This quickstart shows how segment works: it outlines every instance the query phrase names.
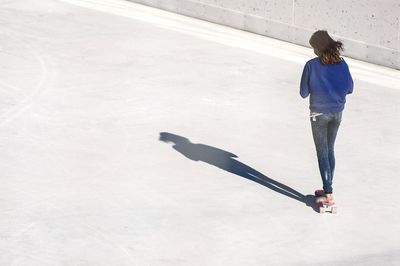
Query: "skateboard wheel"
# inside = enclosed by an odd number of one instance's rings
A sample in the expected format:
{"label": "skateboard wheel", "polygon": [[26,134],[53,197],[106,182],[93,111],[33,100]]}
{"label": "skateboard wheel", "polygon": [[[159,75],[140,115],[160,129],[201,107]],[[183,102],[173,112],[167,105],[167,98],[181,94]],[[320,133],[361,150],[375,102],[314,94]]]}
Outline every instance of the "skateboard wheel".
{"label": "skateboard wheel", "polygon": [[326,211],[324,207],[320,207],[319,210],[320,213],[325,213],[325,211]]}
{"label": "skateboard wheel", "polygon": [[334,214],[337,214],[337,208],[335,207],[333,207],[331,211],[333,215]]}

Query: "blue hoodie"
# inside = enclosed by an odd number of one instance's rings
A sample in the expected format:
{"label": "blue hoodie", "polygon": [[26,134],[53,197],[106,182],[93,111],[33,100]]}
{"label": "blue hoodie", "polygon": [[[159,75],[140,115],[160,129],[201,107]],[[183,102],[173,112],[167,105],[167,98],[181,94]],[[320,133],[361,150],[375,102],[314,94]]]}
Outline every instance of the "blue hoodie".
{"label": "blue hoodie", "polygon": [[353,92],[353,81],[347,64],[343,58],[339,63],[331,65],[326,65],[321,63],[319,58],[317,56],[316,58],[309,60],[306,64],[303,71],[300,87],[300,94],[304,99],[310,94],[310,111],[315,112],[322,113],[339,112],[343,111],[346,100],[346,95]]}

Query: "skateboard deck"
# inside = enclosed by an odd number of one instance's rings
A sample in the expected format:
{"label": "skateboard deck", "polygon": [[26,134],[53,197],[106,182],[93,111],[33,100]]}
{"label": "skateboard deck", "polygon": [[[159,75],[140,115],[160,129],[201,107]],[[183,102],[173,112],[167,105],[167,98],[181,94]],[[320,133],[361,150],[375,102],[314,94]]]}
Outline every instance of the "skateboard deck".
{"label": "skateboard deck", "polygon": [[323,200],[324,191],[322,190],[316,190],[315,193],[314,200],[315,198],[315,203],[319,205],[318,206],[319,213],[324,213],[329,212],[333,214],[336,214],[337,212],[337,207],[335,203],[331,205],[325,204]]}

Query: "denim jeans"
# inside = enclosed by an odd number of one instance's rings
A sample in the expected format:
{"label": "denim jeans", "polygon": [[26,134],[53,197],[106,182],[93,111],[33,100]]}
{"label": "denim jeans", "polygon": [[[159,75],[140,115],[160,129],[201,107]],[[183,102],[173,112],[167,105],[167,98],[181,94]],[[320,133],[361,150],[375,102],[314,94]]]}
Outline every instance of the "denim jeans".
{"label": "denim jeans", "polygon": [[333,192],[332,183],[334,175],[335,165],[334,145],[338,130],[341,122],[342,116],[342,111],[337,113],[330,113],[316,114],[312,114],[310,119],[312,128],[313,137],[316,148],[317,154],[320,173],[323,183],[323,188],[325,192],[329,194]]}

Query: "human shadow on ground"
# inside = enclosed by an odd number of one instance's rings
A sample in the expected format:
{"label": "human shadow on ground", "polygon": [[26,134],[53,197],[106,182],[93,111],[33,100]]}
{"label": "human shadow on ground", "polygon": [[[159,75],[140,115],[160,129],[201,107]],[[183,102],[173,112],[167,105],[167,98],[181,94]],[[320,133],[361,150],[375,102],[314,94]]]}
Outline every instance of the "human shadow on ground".
{"label": "human shadow on ground", "polygon": [[208,145],[191,143],[189,139],[181,136],[166,132],[161,132],[160,135],[159,140],[167,143],[172,143],[174,149],[189,159],[195,161],[201,161],[209,164],[234,174],[240,176],[258,183],[280,194],[301,202],[314,209],[314,211],[318,212],[318,206],[315,204],[313,195],[305,195],[288,186],[268,177],[251,167],[237,160],[238,156],[230,152],[213,147]]}

